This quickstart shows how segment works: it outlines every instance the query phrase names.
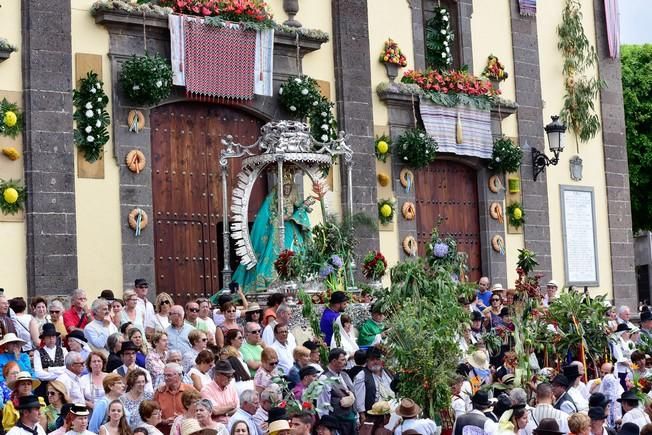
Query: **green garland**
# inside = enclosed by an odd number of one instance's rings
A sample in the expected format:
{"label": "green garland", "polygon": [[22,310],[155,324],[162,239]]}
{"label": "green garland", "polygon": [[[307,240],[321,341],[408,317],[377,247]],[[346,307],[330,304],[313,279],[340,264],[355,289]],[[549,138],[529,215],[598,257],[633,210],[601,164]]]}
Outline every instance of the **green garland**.
{"label": "green garland", "polygon": [[386,162],[387,158],[391,153],[391,146],[392,142],[389,136],[384,134],[376,138],[374,150],[376,158],[380,161],[384,163]]}
{"label": "green garland", "polygon": [[0,134],[14,138],[19,134],[20,134],[23,128],[23,115],[16,104],[8,102],[4,97],[0,104]]}
{"label": "green garland", "polygon": [[[392,223],[394,218],[395,212],[395,206],[394,202],[390,199],[381,199],[378,203],[378,217],[381,223],[385,225]],[[387,211],[387,210],[389,210],[389,215]]]}
{"label": "green garland", "polygon": [[488,165],[489,169],[496,172],[516,172],[520,167],[523,153],[520,147],[515,144],[512,140],[506,137],[497,138],[494,143],[491,160]]}
{"label": "green garland", "polygon": [[286,82],[281,85],[278,92],[281,105],[296,118],[302,119],[309,118],[311,133],[314,139],[320,142],[327,142],[337,138],[337,123],[333,114],[333,103],[321,95],[317,82],[312,78],[308,76],[290,76]]}
{"label": "green garland", "polygon": [[110,123],[109,113],[106,109],[109,99],[102,89],[103,83],[94,71],[89,71],[85,79],[80,80],[79,89],[73,91],[73,103],[76,109],[73,118],[77,124],[74,133],[74,140],[88,162],[94,162],[102,157],[104,145],[108,142],[109,136],[107,127]]}
{"label": "green garland", "polygon": [[337,138],[337,123],[333,114],[333,108],[334,104],[321,95],[316,106],[313,105],[313,109],[309,116],[309,118],[311,129],[311,133],[315,140],[322,142],[327,142]]}
{"label": "green garland", "polygon": [[604,82],[595,77],[588,77],[583,74],[595,67],[597,60],[596,52],[585,33],[582,23],[581,3],[577,0],[567,0],[562,15],[562,23],[558,26],[557,31],[559,38],[558,47],[562,54],[564,61],[563,65],[564,85],[566,92],[564,96],[564,103],[560,115],[561,120],[574,131],[575,135],[584,143],[596,135],[600,127],[600,119],[595,110],[594,101],[598,98],[600,90],[605,86]]}
{"label": "green garland", "polygon": [[11,180],[6,180],[0,179],[0,211],[5,215],[9,214],[13,215],[23,209],[26,198],[25,188],[18,181],[10,179]]}
{"label": "green garland", "polygon": [[435,140],[423,130],[418,128],[413,128],[403,133],[397,140],[395,146],[395,150],[400,162],[416,169],[424,167],[430,164],[436,158],[436,151],[438,146]]}
{"label": "green garland", "polygon": [[120,75],[120,81],[125,93],[130,100],[140,105],[154,106],[169,96],[172,88],[172,71],[168,62],[163,58],[157,55],[134,56],[122,64],[122,69]]}
{"label": "green garland", "polygon": [[452,44],[454,37],[450,27],[450,17],[446,8],[439,7],[434,9],[434,16],[426,22],[425,46],[426,48],[426,62],[427,66],[432,68],[442,70],[450,68],[453,61],[450,45]]}
{"label": "green garland", "polygon": [[525,224],[525,213],[522,206],[520,202],[512,202],[507,208],[507,212],[509,224],[513,227],[517,229],[521,227],[521,226]]}

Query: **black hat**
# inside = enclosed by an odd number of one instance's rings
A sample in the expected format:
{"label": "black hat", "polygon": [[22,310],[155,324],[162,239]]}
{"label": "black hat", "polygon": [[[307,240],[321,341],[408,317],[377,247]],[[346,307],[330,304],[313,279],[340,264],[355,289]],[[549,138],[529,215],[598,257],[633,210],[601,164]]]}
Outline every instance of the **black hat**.
{"label": "black hat", "polygon": [[337,291],[333,293],[332,294],[330,300],[330,304],[334,304],[341,303],[348,301],[349,299],[348,295],[345,292],[341,291]]}
{"label": "black hat", "polygon": [[505,411],[509,410],[512,406],[512,402],[510,398],[507,394],[503,393],[498,396],[496,402],[493,406],[493,411],[495,415],[499,418],[503,415]]}
{"label": "black hat", "polygon": [[639,427],[637,424],[630,422],[623,424],[619,431],[616,433],[619,435],[639,435],[640,431]]}
{"label": "black hat", "polygon": [[483,390],[479,390],[479,391],[475,393],[476,394],[472,396],[471,401],[473,404],[478,406],[478,408],[488,408],[492,406],[492,404],[490,400],[489,401],[489,396],[488,392]]}
{"label": "black hat", "polygon": [[62,335],[60,333],[56,331],[56,326],[52,323],[45,323],[42,328],[42,331],[39,337],[41,339],[44,337],[58,336]]}
{"label": "black hat", "polygon": [[148,283],[146,279],[142,278],[139,278],[135,280],[134,285],[135,287],[139,287],[145,285],[149,286],[148,285]]}
{"label": "black hat", "polygon": [[577,378],[581,376],[579,372],[579,367],[576,365],[572,364],[564,367],[563,368],[563,374],[571,383]]}
{"label": "black hat", "polygon": [[336,430],[337,431],[341,430],[341,428],[338,419],[330,415],[325,415],[320,418],[320,419],[316,426],[316,427],[323,426],[324,426],[332,430]]}
{"label": "black hat", "polygon": [[60,418],[64,420],[70,411],[74,404],[70,403],[67,403],[62,405],[60,413]]}
{"label": "black hat", "polygon": [[367,359],[372,358],[377,359],[381,359],[383,355],[382,351],[377,347],[373,346],[372,346],[367,349],[366,354]]}
{"label": "black hat", "polygon": [[640,315],[640,320],[641,324],[643,322],[652,320],[652,311],[642,311]]}
{"label": "black hat", "polygon": [[632,329],[625,323],[621,323],[620,325],[619,323],[615,332],[620,332],[629,331]]}
{"label": "black hat", "polygon": [[31,395],[19,397],[19,402],[15,409],[19,410],[28,409],[33,409],[40,408],[41,404],[37,396],[33,394],[29,394]]}
{"label": "black hat", "polygon": [[319,373],[319,372],[315,367],[311,365],[307,365],[299,370],[299,377],[302,381],[306,376],[312,375],[315,375]]}
{"label": "black hat", "polygon": [[533,430],[533,434],[538,435],[560,435],[565,434],[560,429],[558,424],[556,420],[552,418],[543,418],[539,423],[536,429]]}
{"label": "black hat", "polygon": [[215,365],[213,370],[215,374],[218,374],[231,375],[235,373],[235,371],[232,366],[228,361],[220,360]]}
{"label": "black hat", "polygon": [[319,345],[315,342],[311,340],[306,340],[302,345],[307,348],[312,352],[313,352],[319,349]]}
{"label": "black hat", "polygon": [[482,321],[483,319],[483,317],[481,313],[477,311],[473,311],[471,314],[471,321]]}
{"label": "black hat", "polygon": [[619,399],[617,399],[618,402],[627,401],[639,401],[639,398],[636,393],[632,390],[627,390],[629,391],[624,392]]}
{"label": "black hat", "polygon": [[285,408],[277,407],[272,407],[269,412],[268,414],[268,418],[267,423],[271,423],[278,420],[288,420],[289,418],[287,411]]}
{"label": "black hat", "polygon": [[140,351],[140,348],[136,346],[133,342],[129,340],[122,343],[122,347],[118,353],[118,355],[122,355],[125,351],[133,351],[137,352]]}
{"label": "black hat", "polygon": [[604,409],[609,403],[610,401],[603,393],[597,392],[590,395],[588,403],[589,403],[589,407],[600,407]]}
{"label": "black hat", "polygon": [[564,387],[567,388],[571,385],[568,379],[565,375],[561,374],[559,374],[553,378],[551,384],[555,385],[559,385]]}
{"label": "black hat", "polygon": [[605,412],[605,408],[599,406],[589,407],[588,415],[591,419],[592,420],[601,420],[606,419]]}
{"label": "black hat", "polygon": [[83,341],[85,343],[89,342],[88,341],[84,335],[83,331],[81,330],[75,329],[68,334],[67,337],[68,340],[72,338],[75,339]]}
{"label": "black hat", "polygon": [[99,298],[102,299],[109,301],[111,301],[115,300],[115,297],[113,291],[109,289],[107,289],[102,291]]}

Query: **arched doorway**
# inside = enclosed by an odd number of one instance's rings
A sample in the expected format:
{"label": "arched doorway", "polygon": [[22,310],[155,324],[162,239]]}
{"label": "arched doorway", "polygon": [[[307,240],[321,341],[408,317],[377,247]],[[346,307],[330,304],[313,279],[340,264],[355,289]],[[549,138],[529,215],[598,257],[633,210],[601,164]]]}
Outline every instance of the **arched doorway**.
{"label": "arched doorway", "polygon": [[[219,157],[222,148],[221,139],[228,134],[233,135],[237,143],[250,144],[257,140],[262,121],[233,107],[181,102],[154,108],[151,113],[152,173],[152,188],[154,217],[155,271],[157,291],[170,293],[176,302],[181,303],[191,298],[212,295],[222,287],[221,276],[223,261],[222,223],[223,217]],[[267,181],[263,179],[256,184],[252,193],[249,221],[253,221],[255,214],[267,191]],[[240,161],[229,162],[229,187],[240,168]]]}
{"label": "arched doorway", "polygon": [[431,232],[441,216],[442,221],[439,228],[441,235],[451,234],[458,241],[458,250],[468,253],[469,280],[478,281],[482,274],[482,263],[481,252],[477,174],[474,169],[459,162],[450,160],[437,159],[435,162],[415,173],[417,234],[418,250],[419,255],[425,255],[425,246],[429,242]]}

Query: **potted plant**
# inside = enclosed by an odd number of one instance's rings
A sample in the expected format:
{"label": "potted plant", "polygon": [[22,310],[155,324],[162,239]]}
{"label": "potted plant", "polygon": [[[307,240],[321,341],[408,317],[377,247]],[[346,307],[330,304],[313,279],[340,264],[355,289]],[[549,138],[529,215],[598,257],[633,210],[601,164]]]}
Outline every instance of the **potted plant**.
{"label": "potted plant", "polygon": [[399,68],[407,66],[407,61],[405,57],[395,41],[390,38],[384,43],[384,49],[381,54],[379,59],[385,66],[388,77],[393,82],[398,75]]}
{"label": "potted plant", "polygon": [[489,79],[494,89],[498,89],[500,82],[505,80],[508,78],[508,74],[505,70],[504,65],[500,62],[498,58],[492,54],[488,57],[486,66],[482,74],[485,78]]}

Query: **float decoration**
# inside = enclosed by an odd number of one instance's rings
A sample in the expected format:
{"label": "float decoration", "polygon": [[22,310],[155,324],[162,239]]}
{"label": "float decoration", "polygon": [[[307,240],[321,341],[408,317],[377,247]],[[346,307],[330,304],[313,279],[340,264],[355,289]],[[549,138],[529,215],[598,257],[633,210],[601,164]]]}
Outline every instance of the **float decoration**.
{"label": "float decoration", "polygon": [[505,245],[503,237],[497,234],[492,237],[491,241],[492,249],[496,252],[504,256],[505,254]]}
{"label": "float decoration", "polygon": [[140,236],[142,230],[146,228],[148,224],[148,215],[143,209],[139,208],[135,208],[128,214],[128,223],[131,229],[135,231],[135,236],[138,237]]}
{"label": "float decoration", "polygon": [[16,103],[11,103],[4,97],[0,104],[0,134],[14,138],[23,131],[23,115]]}
{"label": "float decoration", "polygon": [[378,183],[382,186],[384,187],[388,185],[390,181],[390,179],[388,175],[384,173],[379,173],[377,176]]}
{"label": "float decoration", "polygon": [[505,70],[504,66],[497,57],[492,54],[488,56],[487,63],[482,73],[482,76],[488,78],[492,83],[494,82],[498,83],[507,79],[509,75]]}
{"label": "float decoration", "polygon": [[414,203],[410,201],[406,201],[403,205],[401,209],[403,217],[407,220],[410,221],[416,218],[416,208]]}
{"label": "float decoration", "polygon": [[504,222],[504,216],[501,204],[498,202],[493,202],[490,206],[490,214],[491,218],[498,221],[498,223],[503,224]]}
{"label": "float decoration", "polygon": [[146,160],[144,155],[142,151],[135,149],[127,153],[125,160],[128,169],[132,172],[138,174],[143,171],[146,165]]}
{"label": "float decoration", "polygon": [[107,127],[110,122],[109,114],[106,108],[108,104],[108,98],[102,89],[103,83],[98,77],[95,72],[90,71],[85,78],[80,80],[79,89],[73,90],[73,103],[76,109],[72,118],[76,121],[76,127],[74,131],[74,140],[86,160],[91,163],[102,158],[104,145],[108,142],[109,136]]}
{"label": "float decoration", "polygon": [[501,190],[505,188],[504,187],[498,175],[494,175],[489,178],[488,182],[488,186],[489,190],[493,193],[497,193]]}
{"label": "float decoration", "polygon": [[410,169],[406,168],[405,168],[400,171],[399,177],[399,181],[406,191],[406,194],[410,192],[414,183],[414,174]]}
{"label": "float decoration", "polygon": [[516,172],[520,167],[523,154],[522,149],[510,139],[506,137],[500,137],[494,143],[491,159],[488,165],[489,169],[496,172]]}
{"label": "float decoration", "polygon": [[392,223],[395,213],[395,206],[394,202],[390,199],[381,199],[378,203],[378,217],[381,223],[385,225]]}
{"label": "float decoration", "polygon": [[26,194],[24,186],[18,181],[10,179],[11,180],[4,180],[0,179],[0,211],[5,215],[13,215],[24,209],[24,206],[26,198]]}
{"label": "float decoration", "polygon": [[402,247],[405,254],[412,257],[417,255],[418,247],[417,241],[416,240],[413,236],[409,235],[404,238],[402,243]]}
{"label": "float decoration", "polygon": [[452,65],[453,59],[450,46],[454,40],[454,36],[450,24],[450,18],[448,10],[442,7],[435,8],[433,17],[426,22],[425,29],[425,33],[426,63],[428,67],[439,70],[443,70],[448,69]]}
{"label": "float decoration", "polygon": [[172,69],[165,59],[157,55],[151,56],[147,54],[143,56],[133,56],[123,63],[120,75],[120,82],[127,97],[133,102],[140,105],[150,106],[154,106],[169,96],[172,88]]}

